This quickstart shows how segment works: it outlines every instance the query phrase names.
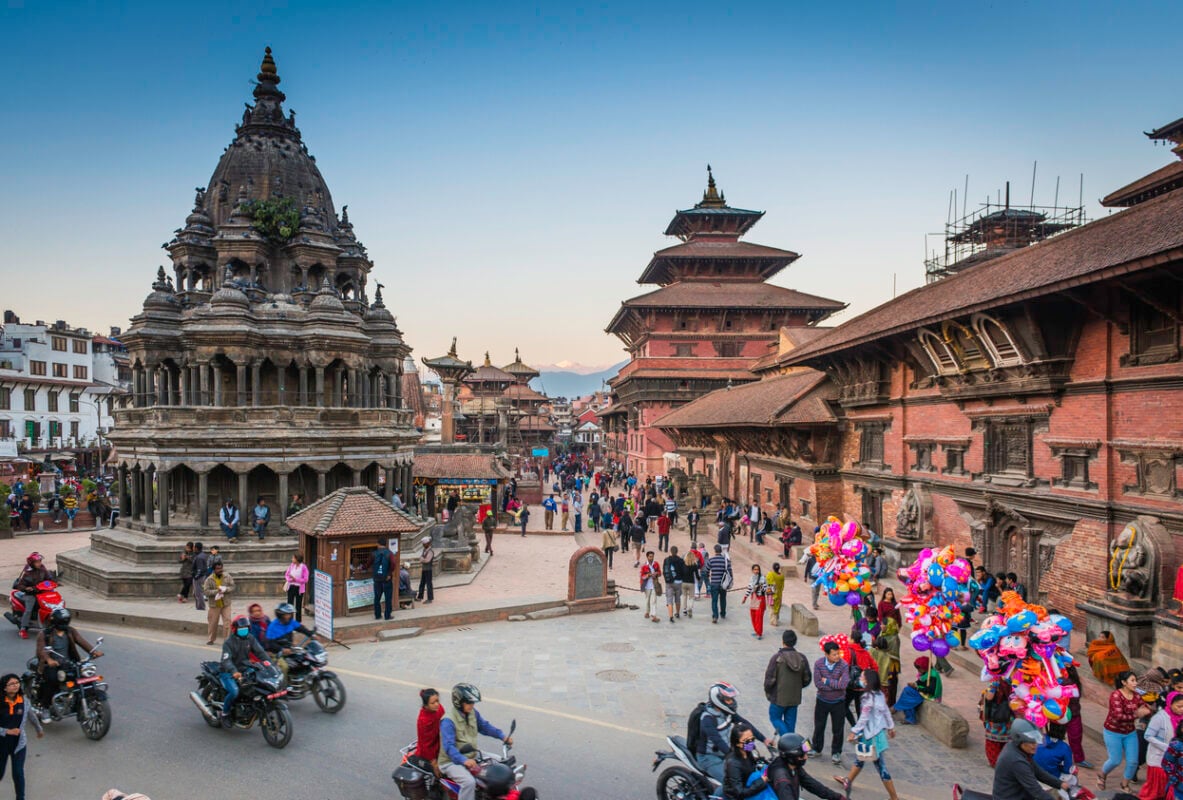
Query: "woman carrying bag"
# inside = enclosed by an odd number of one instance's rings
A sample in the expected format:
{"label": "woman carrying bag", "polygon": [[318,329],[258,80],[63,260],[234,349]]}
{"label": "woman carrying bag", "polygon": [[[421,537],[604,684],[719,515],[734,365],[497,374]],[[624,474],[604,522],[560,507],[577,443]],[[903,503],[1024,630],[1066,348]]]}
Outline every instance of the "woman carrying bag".
{"label": "woman carrying bag", "polygon": [[847,739],[856,743],[856,762],[846,776],[835,776],[835,780],[844,787],[846,795],[849,799],[853,784],[866,762],[873,762],[886,789],[890,800],[899,800],[892,779],[885,765],[884,754],[890,747],[889,740],[895,736],[894,722],[883,692],[878,673],[872,670],[865,670],[863,676],[865,689],[860,700],[860,714]]}
{"label": "woman carrying bag", "polygon": [[751,578],[741,603],[746,603],[751,599],[750,613],[754,636],[758,639],[762,639],[765,611],[771,590],[758,564],[753,564]]}

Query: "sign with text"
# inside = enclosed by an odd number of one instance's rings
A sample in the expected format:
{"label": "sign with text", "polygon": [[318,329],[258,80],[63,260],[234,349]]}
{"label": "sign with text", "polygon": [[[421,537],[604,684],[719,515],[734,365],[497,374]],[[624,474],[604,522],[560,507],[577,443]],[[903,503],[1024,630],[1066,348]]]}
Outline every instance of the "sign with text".
{"label": "sign with text", "polygon": [[532,457],[540,457],[544,458],[549,456],[549,449],[544,447],[536,447],[532,449]]}
{"label": "sign with text", "polygon": [[314,621],[318,634],[331,641],[334,637],[333,630],[333,584],[332,577],[327,573],[320,570],[314,570]]}
{"label": "sign with text", "polygon": [[350,610],[374,605],[374,580],[347,580],[346,585],[346,593],[347,607]]}
{"label": "sign with text", "polygon": [[18,457],[17,442],[13,439],[0,440],[0,458],[10,458],[14,459]]}

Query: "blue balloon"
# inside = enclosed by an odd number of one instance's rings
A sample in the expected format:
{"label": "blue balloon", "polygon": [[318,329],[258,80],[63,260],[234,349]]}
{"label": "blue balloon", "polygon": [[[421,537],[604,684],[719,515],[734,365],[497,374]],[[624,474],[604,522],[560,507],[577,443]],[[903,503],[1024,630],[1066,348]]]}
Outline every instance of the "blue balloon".
{"label": "blue balloon", "polygon": [[946,635],[945,640],[948,645],[952,647],[960,646],[960,639],[959,635],[953,632],[951,632]]}
{"label": "blue balloon", "polygon": [[842,606],[846,605],[846,595],[842,593],[828,594],[827,596],[832,605],[838,606]]}
{"label": "blue balloon", "polygon": [[1061,615],[1051,615],[1049,619],[1055,624],[1063,630],[1065,634],[1070,633],[1073,628],[1073,623],[1068,617]]}

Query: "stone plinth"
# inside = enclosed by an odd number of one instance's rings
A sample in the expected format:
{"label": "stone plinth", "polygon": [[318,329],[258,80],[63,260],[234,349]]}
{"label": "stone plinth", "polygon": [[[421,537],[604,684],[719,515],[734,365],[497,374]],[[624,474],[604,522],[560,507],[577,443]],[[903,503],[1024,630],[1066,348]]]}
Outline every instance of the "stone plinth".
{"label": "stone plinth", "polygon": [[1155,634],[1152,660],[1152,664],[1176,664],[1183,663],[1183,618],[1171,611],[1161,610],[1154,617]]}
{"label": "stone plinth", "polygon": [[1077,608],[1086,613],[1086,641],[1092,641],[1100,637],[1101,631],[1107,630],[1111,632],[1118,647],[1130,660],[1143,660],[1149,657],[1155,642],[1156,609],[1147,602],[1129,599],[1109,593],[1102,599],[1078,604]]}
{"label": "stone plinth", "polygon": [[909,566],[917,560],[919,554],[923,549],[936,547],[931,541],[898,539],[894,538],[883,538],[882,543],[885,557],[888,563],[889,576],[900,568]]}

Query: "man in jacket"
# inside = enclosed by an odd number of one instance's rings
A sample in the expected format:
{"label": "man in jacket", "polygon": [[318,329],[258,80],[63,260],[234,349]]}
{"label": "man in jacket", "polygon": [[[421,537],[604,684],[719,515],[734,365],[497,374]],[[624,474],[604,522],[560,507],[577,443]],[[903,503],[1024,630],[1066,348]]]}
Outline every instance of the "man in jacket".
{"label": "man in jacket", "polygon": [[706,573],[709,593],[711,598],[712,614],[712,623],[717,623],[719,618],[726,619],[726,590],[723,586],[725,579],[731,571],[731,565],[721,545],[716,544],[714,548],[714,555],[706,561],[704,569]]}
{"label": "man in jacket", "polygon": [[766,780],[779,800],[800,800],[803,791],[825,800],[843,800],[843,795],[829,789],[807,773],[804,768],[807,755],[812,752],[804,738],[791,732],[780,737],[777,743],[777,755],[769,765],[766,774]]}
{"label": "man in jacket", "polygon": [[260,644],[250,633],[250,620],[246,617],[238,617],[233,624],[233,630],[226,639],[222,648],[220,678],[225,694],[220,722],[225,729],[233,726],[232,706],[239,693],[239,684],[243,671],[251,666],[250,658],[252,654],[264,664],[270,664],[267,654]]}
{"label": "man in jacket", "polygon": [[544,511],[544,522],[546,530],[552,530],[553,528],[555,513],[557,509],[557,504],[552,493],[542,503]]}
{"label": "man in jacket", "polygon": [[1033,756],[1043,737],[1037,728],[1025,719],[1018,719],[1012,725],[1009,740],[996,763],[992,795],[995,800],[1053,800],[1054,795],[1043,790],[1039,783],[1058,789],[1069,790],[1069,784],[1048,773],[1033,760]]}
{"label": "man in jacket", "polygon": [[49,652],[50,650],[75,662],[82,660],[84,654],[91,654],[96,658],[101,656],[102,652],[92,647],[71,625],[71,614],[66,608],[57,608],[52,613],[47,627],[41,630],[36,640],[36,654],[42,679],[39,701],[43,721],[47,721],[53,696],[59,691],[58,669],[61,660]]}
{"label": "man in jacket", "polygon": [[496,520],[494,511],[490,508],[481,521],[481,527],[485,536],[486,544],[485,552],[490,556],[493,554],[492,547],[493,537],[496,526]]}
{"label": "man in jacket", "polygon": [[460,785],[458,800],[474,800],[476,787],[473,771],[479,766],[469,753],[479,753],[479,734],[502,740],[506,745],[512,745],[512,738],[507,736],[477,712],[475,706],[482,699],[479,691],[474,685],[461,683],[452,689],[452,708],[440,723],[440,733],[441,745],[439,757],[439,768],[446,776]]}
{"label": "man in jacket", "polygon": [[814,727],[811,739],[814,754],[820,756],[823,750],[827,716],[831,726],[831,748],[832,762],[836,765],[841,765],[846,704],[846,689],[850,682],[849,668],[843,659],[841,649],[836,642],[830,641],[823,646],[824,656],[815,663],[813,677],[817,693],[814,715]]}
{"label": "man in jacket", "polygon": [[269,507],[264,500],[262,496],[258,496],[256,505],[252,510],[253,529],[257,536],[259,541],[265,541],[266,527],[270,520],[271,513]]}
{"label": "man in jacket", "polygon": [[662,572],[666,582],[665,591],[668,616],[671,623],[675,622],[675,612],[677,617],[681,617],[681,606],[684,582],[686,577],[686,566],[684,561],[679,555],[677,546],[672,546],[669,554],[663,561]]}
{"label": "man in jacket", "polygon": [[769,660],[764,679],[765,694],[770,704],[769,717],[778,735],[794,733],[803,688],[811,684],[811,672],[807,657],[795,650],[798,639],[796,632],[790,629],[782,633],[782,648]]}
{"label": "man in jacket", "polygon": [[232,499],[227,499],[219,514],[220,527],[228,541],[232,542],[236,541],[239,531],[240,514]]}
{"label": "man in jacket", "polygon": [[224,630],[229,633],[232,615],[232,598],[235,586],[233,578],[225,571],[223,561],[214,562],[213,571],[203,580],[202,589],[208,603],[207,618],[208,625],[206,645],[214,644],[220,620]]}
{"label": "man in jacket", "polygon": [[[374,554],[372,566],[373,590],[373,611],[375,620],[381,619],[384,611],[384,619],[389,621],[392,617],[393,587],[393,570],[391,553],[386,540],[380,538]],[[422,583],[419,596],[422,600]],[[429,548],[430,537],[425,537],[428,541]]]}

